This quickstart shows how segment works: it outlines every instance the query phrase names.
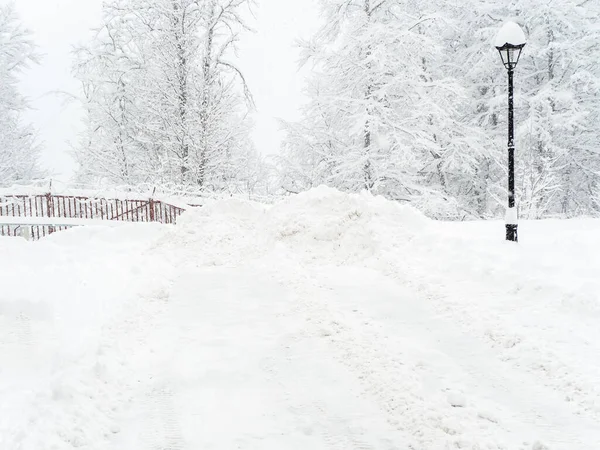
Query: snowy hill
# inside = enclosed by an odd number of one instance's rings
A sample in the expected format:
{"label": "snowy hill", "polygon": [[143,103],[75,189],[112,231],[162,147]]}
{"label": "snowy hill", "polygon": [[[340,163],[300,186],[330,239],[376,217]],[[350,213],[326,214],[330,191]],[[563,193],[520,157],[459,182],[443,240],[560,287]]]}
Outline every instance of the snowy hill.
{"label": "snowy hill", "polygon": [[0,450],[63,450],[76,448],[106,450],[287,449],[463,449],[590,450],[600,449],[600,297],[600,220],[523,222],[520,245],[504,243],[502,223],[442,223],[430,221],[415,210],[366,195],[346,195],[324,187],[268,206],[235,200],[219,201],[185,214],[177,227],[138,224],[114,228],[77,228],[34,243],[15,238],[0,238]]}

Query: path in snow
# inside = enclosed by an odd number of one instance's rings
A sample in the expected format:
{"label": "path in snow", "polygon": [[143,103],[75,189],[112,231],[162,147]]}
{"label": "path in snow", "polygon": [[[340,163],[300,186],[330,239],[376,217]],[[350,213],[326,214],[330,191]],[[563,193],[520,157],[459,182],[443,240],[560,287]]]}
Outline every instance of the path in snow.
{"label": "path in snow", "polygon": [[352,269],[276,270],[259,264],[251,267],[188,270],[177,278],[170,295],[140,313],[148,319],[147,334],[131,352],[138,355],[140,383],[115,448],[163,450],[222,449],[423,449],[450,448],[592,450],[600,446],[600,429],[585,418],[577,417],[554,391],[540,386],[530,374],[516,372],[481,342],[463,333],[458,326],[428,309],[420,293],[409,290],[373,271]]}

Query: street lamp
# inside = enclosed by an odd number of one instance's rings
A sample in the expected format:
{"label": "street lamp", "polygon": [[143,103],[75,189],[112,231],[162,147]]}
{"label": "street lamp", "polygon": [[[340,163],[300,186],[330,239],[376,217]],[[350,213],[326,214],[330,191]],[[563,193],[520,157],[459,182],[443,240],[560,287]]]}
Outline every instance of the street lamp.
{"label": "street lamp", "polygon": [[522,50],[526,43],[525,35],[519,25],[513,22],[507,22],[501,29],[496,39],[496,47],[500,54],[502,61],[508,72],[508,184],[508,208],[506,214],[506,240],[516,242],[518,242],[518,223],[517,210],[515,206],[515,166],[514,155],[515,151],[514,138],[514,110],[513,101],[514,97],[513,88],[513,81],[514,71],[519,61]]}

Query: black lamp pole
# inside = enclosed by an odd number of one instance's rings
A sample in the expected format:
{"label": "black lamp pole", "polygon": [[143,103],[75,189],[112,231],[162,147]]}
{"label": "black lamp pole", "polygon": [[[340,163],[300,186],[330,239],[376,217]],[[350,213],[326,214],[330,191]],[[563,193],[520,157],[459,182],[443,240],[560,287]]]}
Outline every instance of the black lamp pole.
{"label": "black lamp pole", "polygon": [[496,48],[499,52],[503,63],[508,71],[508,208],[506,214],[506,241],[518,242],[518,216],[516,208],[515,175],[515,153],[514,130],[514,71],[519,61],[522,50],[526,44],[525,36],[519,25],[513,22],[507,22],[500,31],[496,40]]}
{"label": "black lamp pole", "polygon": [[[515,204],[515,155],[514,132],[514,67],[508,66],[508,205],[509,211],[514,212]],[[508,214],[506,226],[506,241],[518,242],[518,225],[516,220],[510,220],[515,219],[516,214]]]}

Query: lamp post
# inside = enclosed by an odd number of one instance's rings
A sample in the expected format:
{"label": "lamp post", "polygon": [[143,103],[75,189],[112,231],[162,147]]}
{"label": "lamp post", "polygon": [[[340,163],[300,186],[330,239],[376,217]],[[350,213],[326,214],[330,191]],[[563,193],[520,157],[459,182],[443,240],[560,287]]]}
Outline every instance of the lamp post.
{"label": "lamp post", "polygon": [[516,242],[518,242],[518,220],[515,202],[515,165],[514,156],[515,152],[514,135],[514,108],[513,101],[514,97],[513,86],[514,71],[519,61],[522,50],[526,43],[525,35],[519,25],[513,22],[507,22],[502,28],[499,33],[496,40],[496,47],[500,54],[502,61],[508,72],[508,206],[506,214],[506,240]]}

